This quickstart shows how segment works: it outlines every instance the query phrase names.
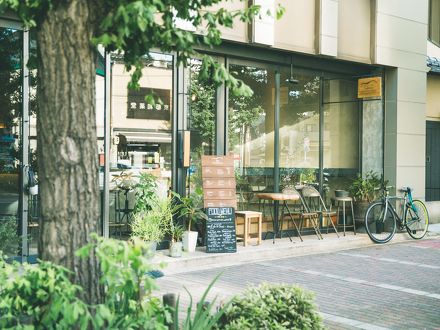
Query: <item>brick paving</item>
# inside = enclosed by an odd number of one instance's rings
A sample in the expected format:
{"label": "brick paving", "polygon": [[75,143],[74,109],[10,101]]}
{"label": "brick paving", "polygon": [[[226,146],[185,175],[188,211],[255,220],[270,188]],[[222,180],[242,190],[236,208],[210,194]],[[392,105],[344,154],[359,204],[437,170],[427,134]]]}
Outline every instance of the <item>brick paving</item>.
{"label": "brick paving", "polygon": [[[196,300],[216,275],[222,272],[209,297],[211,301],[216,295],[219,300],[226,300],[233,295],[241,293],[249,285],[255,285],[262,282],[297,284],[314,292],[316,296],[316,302],[324,316],[326,326],[331,329],[375,328],[374,326],[392,329],[440,329],[440,259],[439,238],[428,241],[412,241],[391,245],[375,245],[374,247],[350,250],[339,253],[324,254],[294,257],[268,261],[169,275],[159,279],[160,293],[172,292],[180,294],[183,307],[189,303],[189,298],[183,287],[184,285]],[[405,261],[411,264],[400,263],[396,261]]]}

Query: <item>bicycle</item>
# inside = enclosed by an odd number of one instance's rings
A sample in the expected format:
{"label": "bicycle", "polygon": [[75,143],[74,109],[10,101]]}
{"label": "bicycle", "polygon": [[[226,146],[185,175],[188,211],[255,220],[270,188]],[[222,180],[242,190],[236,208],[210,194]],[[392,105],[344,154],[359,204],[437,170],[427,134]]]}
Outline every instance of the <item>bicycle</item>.
{"label": "bicycle", "polygon": [[[409,235],[414,239],[420,239],[424,237],[428,229],[429,219],[429,215],[425,204],[419,200],[413,200],[410,187],[404,187],[399,191],[404,193],[404,196],[389,196],[389,186],[380,188],[385,192],[380,200],[373,203],[367,210],[365,217],[365,222],[366,230],[371,240],[377,243],[386,243],[392,239],[396,231],[397,223],[400,230],[406,229]],[[403,201],[402,206],[394,208],[391,201]],[[401,207],[402,217],[396,212]]]}

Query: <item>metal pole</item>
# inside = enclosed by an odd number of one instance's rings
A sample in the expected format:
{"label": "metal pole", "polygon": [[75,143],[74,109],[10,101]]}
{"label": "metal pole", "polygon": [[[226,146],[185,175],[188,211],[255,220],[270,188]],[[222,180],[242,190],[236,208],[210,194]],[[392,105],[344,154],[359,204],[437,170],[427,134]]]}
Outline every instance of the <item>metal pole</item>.
{"label": "metal pole", "polygon": [[23,50],[22,75],[23,79],[22,84],[22,96],[23,100],[22,113],[21,137],[22,141],[22,148],[21,152],[22,156],[21,163],[21,190],[20,194],[21,214],[21,238],[22,242],[21,251],[21,260],[26,263],[29,252],[28,241],[28,195],[26,191],[27,187],[27,176],[29,168],[29,136],[30,132],[29,127],[29,70],[27,66],[27,63],[29,59],[29,31],[25,30],[23,33]]}
{"label": "metal pole", "polygon": [[109,191],[110,173],[109,175],[110,167],[110,133],[111,135],[110,127],[111,105],[111,56],[106,50],[104,54],[105,58],[105,89],[104,93],[105,97],[104,102],[104,177],[102,206],[102,229],[104,237],[109,237]]}

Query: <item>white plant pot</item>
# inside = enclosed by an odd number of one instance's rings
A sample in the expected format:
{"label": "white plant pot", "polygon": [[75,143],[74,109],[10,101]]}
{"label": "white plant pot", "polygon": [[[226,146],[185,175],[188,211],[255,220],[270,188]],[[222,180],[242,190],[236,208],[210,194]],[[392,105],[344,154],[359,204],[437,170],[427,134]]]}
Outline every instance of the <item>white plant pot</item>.
{"label": "white plant pot", "polygon": [[182,242],[174,242],[170,243],[169,251],[169,255],[172,257],[181,257],[182,255]]}
{"label": "white plant pot", "polygon": [[182,238],[183,244],[183,250],[189,252],[194,252],[196,248],[198,233],[199,232],[193,231],[185,231],[183,234],[183,240]]}
{"label": "white plant pot", "polygon": [[33,186],[29,187],[29,194],[32,195],[38,195],[38,185]]}

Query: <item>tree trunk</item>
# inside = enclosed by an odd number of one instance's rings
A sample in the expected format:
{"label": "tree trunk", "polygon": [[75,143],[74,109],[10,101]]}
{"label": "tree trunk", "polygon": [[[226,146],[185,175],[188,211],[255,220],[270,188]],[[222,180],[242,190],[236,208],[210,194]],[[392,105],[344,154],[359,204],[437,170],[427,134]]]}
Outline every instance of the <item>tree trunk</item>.
{"label": "tree trunk", "polygon": [[87,259],[75,258],[75,251],[90,241],[89,235],[93,232],[99,233],[100,223],[98,165],[95,107],[95,51],[90,42],[94,27],[88,2],[84,0],[62,1],[47,13],[40,23],[37,30],[38,52],[38,70],[39,84],[38,93],[39,111],[37,120],[38,136],[38,152],[41,207],[41,227],[39,241],[40,258],[65,266],[73,271],[73,280],[84,288],[84,296],[89,303],[101,302],[102,292],[98,280],[100,275],[98,263],[94,255]]}

